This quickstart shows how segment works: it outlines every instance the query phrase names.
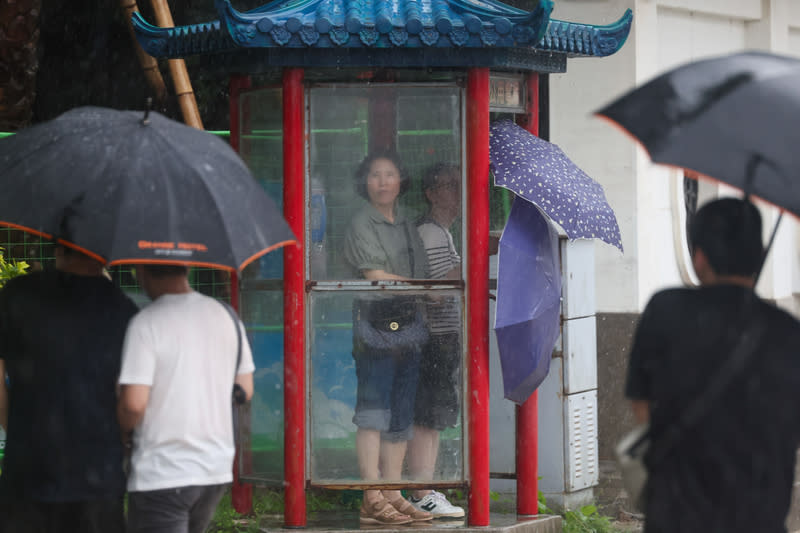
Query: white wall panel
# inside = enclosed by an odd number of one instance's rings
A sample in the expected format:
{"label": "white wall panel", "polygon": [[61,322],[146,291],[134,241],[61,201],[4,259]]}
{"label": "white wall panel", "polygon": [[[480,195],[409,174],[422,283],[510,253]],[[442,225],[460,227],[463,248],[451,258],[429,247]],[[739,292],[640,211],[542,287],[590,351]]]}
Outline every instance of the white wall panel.
{"label": "white wall panel", "polygon": [[565,319],[593,316],[596,311],[595,286],[595,250],[594,243],[590,240],[581,239],[573,241],[560,240],[562,277],[562,314]]}
{"label": "white wall panel", "polygon": [[597,484],[599,477],[599,468],[597,434],[597,391],[590,391],[585,393],[569,395],[565,404],[565,422],[567,434],[567,472],[568,490],[574,491],[593,486]]}
{"label": "white wall panel", "polygon": [[615,96],[631,88],[635,84],[634,41],[638,27],[636,0],[605,0],[565,1],[556,1],[552,18],[597,24],[607,24],[618,20],[629,7],[635,10],[632,34],[619,52],[607,58],[577,58],[568,60],[567,73],[550,75],[550,99],[551,107],[550,124],[551,140],[560,146],[583,170],[604,187],[606,196],[617,217],[625,250],[624,255],[613,247],[600,243],[594,244],[596,266],[595,287],[599,310],[627,312],[636,308],[636,265],[637,261],[635,203],[631,198],[635,193],[634,172],[636,146],[624,133],[592,114]]}
{"label": "white wall panel", "polygon": [[[789,29],[788,40],[788,54],[795,56],[800,57],[800,28],[796,27]],[[800,2],[798,2],[799,7],[800,6]]]}
{"label": "white wall panel", "polygon": [[761,12],[762,8],[760,0],[657,0],[659,7],[665,7],[709,15],[749,20],[761,19]]}
{"label": "white wall panel", "polygon": [[563,377],[563,367],[561,358],[554,358],[551,362],[550,372],[539,388],[538,398],[539,456],[539,490],[546,493],[562,493],[565,489],[565,459],[564,396],[562,387]]}
{"label": "white wall panel", "polygon": [[582,318],[565,320],[562,327],[564,343],[563,355],[564,363],[564,394],[572,394],[597,389],[597,360],[596,337],[596,320],[594,316]]}

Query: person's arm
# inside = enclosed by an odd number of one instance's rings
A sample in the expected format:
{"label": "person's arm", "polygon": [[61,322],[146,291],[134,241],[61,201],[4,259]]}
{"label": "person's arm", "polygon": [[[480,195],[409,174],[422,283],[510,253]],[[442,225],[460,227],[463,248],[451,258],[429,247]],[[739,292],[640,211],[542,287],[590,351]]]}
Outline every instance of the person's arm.
{"label": "person's arm", "polygon": [[0,359],[0,426],[7,431],[8,421],[8,395],[5,376],[5,364],[3,359]]}
{"label": "person's arm", "polygon": [[254,392],[254,388],[253,373],[252,372],[248,373],[242,374],[237,374],[235,379],[235,383],[241,387],[244,391],[246,395],[246,400],[249,401],[251,400]]}
{"label": "person's arm", "polygon": [[117,408],[117,415],[121,431],[123,435],[129,435],[134,429],[142,421],[149,400],[150,386],[137,384],[121,384]]}
{"label": "person's arm", "polygon": [[641,425],[650,421],[650,408],[652,397],[652,361],[664,357],[664,351],[669,344],[664,335],[661,328],[663,322],[660,318],[661,299],[656,296],[650,300],[644,310],[637,325],[629,357],[625,387],[625,396],[630,399],[632,411],[636,422]]}
{"label": "person's arm", "polygon": [[409,280],[409,278],[389,273],[384,270],[375,269],[371,270],[362,270],[362,274],[364,278],[371,281],[380,280],[392,280],[405,281]]}
{"label": "person's arm", "polygon": [[638,424],[643,424],[649,422],[650,412],[649,401],[645,400],[632,400],[631,403],[633,413],[635,419]]}

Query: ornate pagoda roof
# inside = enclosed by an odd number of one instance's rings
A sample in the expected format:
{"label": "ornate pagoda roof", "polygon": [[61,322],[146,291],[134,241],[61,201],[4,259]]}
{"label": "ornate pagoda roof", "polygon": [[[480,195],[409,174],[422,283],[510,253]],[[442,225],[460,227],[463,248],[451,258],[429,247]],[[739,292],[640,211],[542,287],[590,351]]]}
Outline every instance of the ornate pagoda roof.
{"label": "ornate pagoda roof", "polygon": [[564,71],[567,57],[611,55],[621,48],[628,36],[632,22],[632,12],[628,9],[617,22],[607,25],[590,25],[551,19],[553,0],[540,0],[530,13],[495,0],[276,0],[246,13],[237,11],[228,0],[215,0],[219,19],[204,23],[161,29],[148,23],[137,12],[133,16],[134,29],[141,46],[153,57],[174,58],[200,54],[249,52],[249,59],[275,66],[303,65],[308,66],[389,66],[394,67],[437,66],[450,67],[483,66],[508,67],[555,72]]}

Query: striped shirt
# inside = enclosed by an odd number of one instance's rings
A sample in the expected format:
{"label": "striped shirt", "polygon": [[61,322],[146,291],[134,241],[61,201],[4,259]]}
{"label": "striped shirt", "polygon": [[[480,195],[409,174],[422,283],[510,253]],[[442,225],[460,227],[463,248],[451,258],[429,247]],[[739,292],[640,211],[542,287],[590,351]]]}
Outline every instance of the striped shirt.
{"label": "striped shirt", "polygon": [[[445,278],[446,274],[455,267],[460,266],[461,260],[455,248],[451,233],[445,228],[427,215],[417,222],[417,228],[424,244],[427,255],[431,278],[436,279]],[[452,295],[448,294],[435,296],[429,299],[427,311],[431,333],[436,334],[461,332],[461,318],[460,314],[461,306],[460,298]]]}

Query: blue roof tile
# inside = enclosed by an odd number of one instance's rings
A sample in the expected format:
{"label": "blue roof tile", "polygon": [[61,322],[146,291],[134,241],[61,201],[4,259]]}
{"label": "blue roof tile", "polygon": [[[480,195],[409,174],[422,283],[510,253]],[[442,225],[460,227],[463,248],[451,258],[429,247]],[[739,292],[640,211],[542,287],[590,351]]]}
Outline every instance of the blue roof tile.
{"label": "blue roof tile", "polygon": [[[293,48],[310,49],[396,49],[391,55],[393,62],[400,58],[401,66],[410,65],[402,60],[403,49],[489,49],[498,48],[564,54],[568,57],[581,56],[607,56],[619,50],[627,38],[632,22],[632,13],[629,9],[618,22],[604,26],[575,23],[550,19],[552,0],[539,0],[536,8],[528,12],[494,0],[278,0],[247,12],[238,12],[228,0],[215,0],[220,20],[172,28],[159,28],[148,23],[137,12],[132,16],[135,32],[142,47],[153,56],[170,58],[247,49]],[[452,54],[446,54],[434,61],[439,67],[450,61],[460,65],[462,61],[451,61]],[[337,65],[346,66],[347,59],[338,58]],[[419,53],[409,53],[414,57],[420,57]]]}

